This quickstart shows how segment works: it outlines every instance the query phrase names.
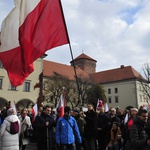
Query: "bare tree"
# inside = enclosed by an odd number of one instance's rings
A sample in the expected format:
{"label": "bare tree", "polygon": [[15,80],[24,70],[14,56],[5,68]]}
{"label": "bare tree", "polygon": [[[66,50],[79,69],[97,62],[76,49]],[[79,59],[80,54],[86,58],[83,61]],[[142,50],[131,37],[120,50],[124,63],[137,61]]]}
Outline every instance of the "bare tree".
{"label": "bare tree", "polygon": [[[87,99],[88,99],[87,96],[88,92],[95,87],[95,84],[91,81],[90,77],[85,78],[82,74],[78,75],[78,84],[74,81],[69,80],[68,77],[63,76],[59,74],[55,73],[55,75],[54,75],[49,78],[47,78],[44,82],[44,86],[45,84],[43,91],[44,99],[47,103],[51,103],[55,105],[56,107],[57,102],[60,97],[60,96],[64,90],[66,94],[65,95],[66,105],[70,103],[71,106],[74,107],[82,106],[88,102]],[[62,88],[66,88],[64,89]],[[101,93],[103,93],[102,91]],[[80,87],[77,87],[78,86]]]}
{"label": "bare tree", "polygon": [[[72,88],[72,85],[69,79],[66,77],[56,74],[50,78],[48,78],[48,79],[44,81],[44,84],[45,86],[43,90],[43,94],[45,98],[45,101],[49,103],[50,102],[54,104],[56,107],[57,102],[60,97],[60,96],[64,91],[64,86],[65,88],[65,92],[68,94],[69,93],[71,88]],[[49,98],[52,97],[52,99]]]}
{"label": "bare tree", "polygon": [[[51,76],[51,77],[44,81],[44,85],[45,85],[43,90],[43,94],[45,98],[45,100],[47,103],[51,103],[55,105],[56,107],[57,102],[59,99],[61,94],[64,92],[66,93],[65,96],[66,103],[70,103],[73,107],[73,100],[72,96],[73,97],[78,94],[72,91],[76,91],[73,89],[76,88],[75,84],[74,82],[69,80],[67,77],[63,76],[60,75],[55,73],[55,75]],[[51,98],[52,96],[52,100]]]}
{"label": "bare tree", "polygon": [[142,86],[143,93],[146,97],[147,102],[149,105],[150,95],[150,63],[145,63],[143,66],[143,72],[145,79],[143,78],[141,78],[140,82]]}
{"label": "bare tree", "polygon": [[79,90],[81,91],[79,91],[78,100],[76,104],[76,108],[79,104],[82,105],[83,105],[87,103],[87,92],[93,85],[93,84],[90,78],[86,78],[81,75],[78,75]]}

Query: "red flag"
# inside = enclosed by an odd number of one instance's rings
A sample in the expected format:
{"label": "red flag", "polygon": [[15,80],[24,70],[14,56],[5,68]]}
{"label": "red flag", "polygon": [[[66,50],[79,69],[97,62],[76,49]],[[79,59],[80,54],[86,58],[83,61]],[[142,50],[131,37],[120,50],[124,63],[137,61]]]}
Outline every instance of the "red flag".
{"label": "red flag", "polygon": [[103,101],[98,99],[96,108],[104,107],[103,106]]}
{"label": "red flag", "polygon": [[7,71],[11,84],[15,87],[22,84],[28,75],[34,70],[33,66],[33,62],[42,55],[48,50],[61,45],[69,43],[69,40],[67,35],[66,28],[62,12],[60,0],[20,0],[15,2],[15,7],[5,19],[2,24],[1,39],[0,54],[0,58],[2,62],[4,67]]}

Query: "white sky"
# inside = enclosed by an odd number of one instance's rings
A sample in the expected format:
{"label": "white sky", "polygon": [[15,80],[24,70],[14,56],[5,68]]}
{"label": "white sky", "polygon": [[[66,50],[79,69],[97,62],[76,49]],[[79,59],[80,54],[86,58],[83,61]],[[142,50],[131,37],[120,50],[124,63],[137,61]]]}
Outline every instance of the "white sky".
{"label": "white sky", "polygon": [[[149,62],[150,56],[150,0],[61,0],[62,2],[65,17],[72,48],[74,58],[81,54],[83,52],[97,61],[97,67],[96,72],[120,67],[120,65],[131,66],[135,69],[140,73],[142,72],[142,64]],[[69,46],[65,45],[55,49],[47,51],[48,57],[44,58],[51,61],[58,62],[64,64],[70,65],[71,57]],[[0,26],[2,21],[7,15],[13,7],[13,0],[0,0]]]}

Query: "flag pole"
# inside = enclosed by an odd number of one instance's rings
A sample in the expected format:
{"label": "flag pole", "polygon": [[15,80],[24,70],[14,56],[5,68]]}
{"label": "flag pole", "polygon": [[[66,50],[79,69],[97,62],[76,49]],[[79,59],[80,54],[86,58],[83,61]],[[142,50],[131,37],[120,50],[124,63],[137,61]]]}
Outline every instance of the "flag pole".
{"label": "flag pole", "polygon": [[41,72],[41,74],[39,76],[39,96],[37,100],[38,110],[41,106],[42,101],[43,103],[43,72]]}
{"label": "flag pole", "polygon": [[72,62],[74,70],[76,82],[78,91],[78,99],[79,97],[77,105],[80,101],[80,97],[81,98],[81,102],[82,102],[81,91],[80,90],[79,83],[76,70],[75,65],[73,60],[74,60],[72,49],[70,42],[69,36],[67,28],[65,19],[62,6],[61,1],[62,0],[59,0],[60,6],[62,13],[62,19],[63,17],[65,27],[68,40],[70,52],[72,60]]}

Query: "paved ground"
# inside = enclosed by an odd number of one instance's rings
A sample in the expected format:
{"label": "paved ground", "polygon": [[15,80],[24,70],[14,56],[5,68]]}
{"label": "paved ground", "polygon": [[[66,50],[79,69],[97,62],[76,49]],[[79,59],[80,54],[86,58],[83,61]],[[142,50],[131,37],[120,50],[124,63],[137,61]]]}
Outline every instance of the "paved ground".
{"label": "paved ground", "polygon": [[37,150],[37,148],[36,143],[30,143],[30,144],[26,146],[26,150]]}
{"label": "paved ground", "polygon": [[[37,150],[37,148],[36,143],[30,143],[30,144],[26,146],[26,150]],[[0,150],[1,148],[1,140],[0,142]]]}

